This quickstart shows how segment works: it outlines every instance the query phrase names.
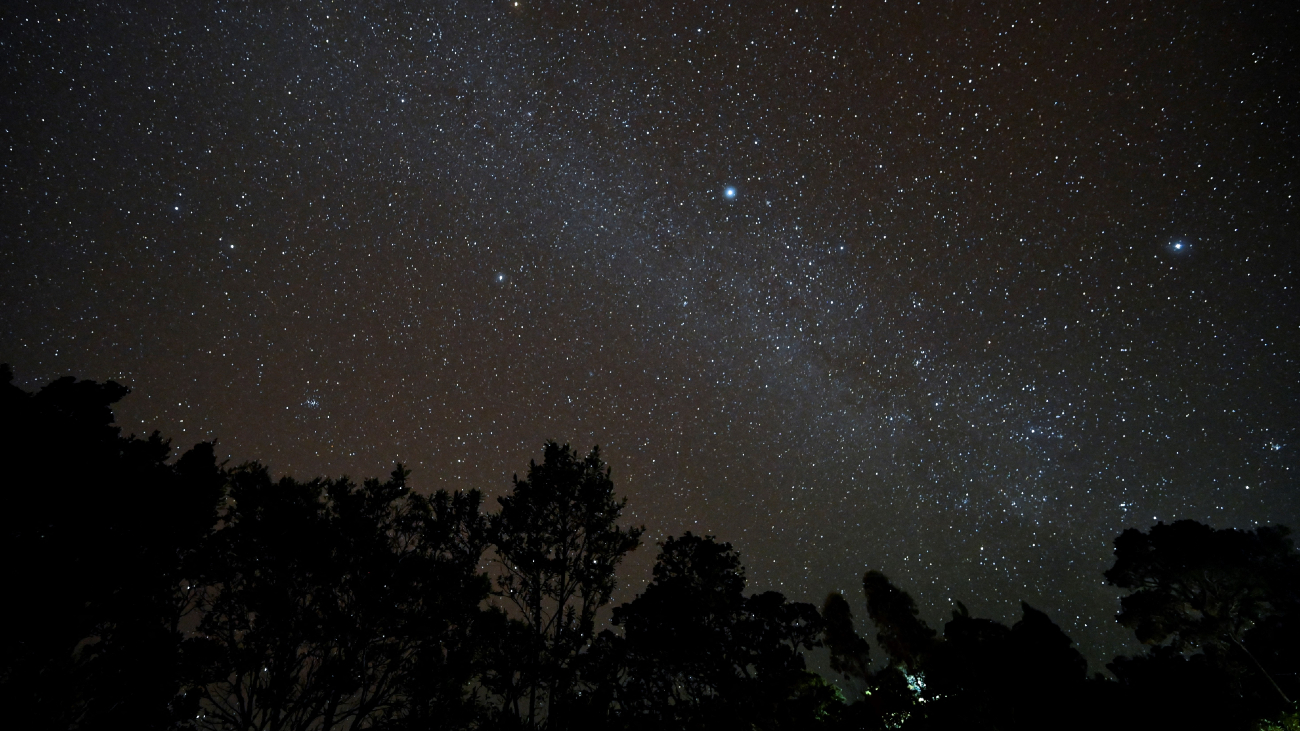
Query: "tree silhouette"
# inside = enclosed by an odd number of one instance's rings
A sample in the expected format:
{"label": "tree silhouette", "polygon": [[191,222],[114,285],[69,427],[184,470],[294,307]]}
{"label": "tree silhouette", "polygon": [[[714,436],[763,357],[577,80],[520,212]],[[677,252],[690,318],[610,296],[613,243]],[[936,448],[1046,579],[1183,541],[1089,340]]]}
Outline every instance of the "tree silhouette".
{"label": "tree silhouette", "polygon": [[952,619],[945,624],[942,642],[936,644],[936,651],[925,667],[930,683],[938,694],[950,697],[966,693],[981,701],[1000,691],[1009,678],[1017,675],[1017,664],[1011,641],[1012,629],[1001,623],[988,619],[972,617],[962,602],[957,602]]}
{"label": "tree silhouette", "polygon": [[885,575],[877,571],[869,571],[864,577],[863,582],[868,614],[878,630],[877,641],[895,665],[910,671],[918,671],[933,646],[935,632],[919,616],[919,611],[910,595],[894,586]]}
{"label": "tree silhouette", "polygon": [[407,472],[399,465],[388,481],[368,480],[360,487],[348,480],[273,481],[264,467],[252,463],[231,471],[227,509],[207,555],[198,635],[187,648],[198,666],[195,685],[200,726],[221,729],[358,729],[424,718],[436,712],[468,722],[474,704],[466,689],[474,669],[470,632],[490,586],[476,568],[485,545],[485,527],[478,493],[438,493],[430,500],[407,490]]}
{"label": "tree silhouette", "polygon": [[964,718],[979,718],[991,728],[1007,729],[1074,728],[1096,728],[1084,701],[1087,664],[1070,639],[1043,612],[1021,602],[1022,618],[1009,628],[993,620],[973,618],[959,602],[952,620],[945,625],[943,641],[937,646],[926,671],[933,689],[943,699],[927,712],[933,722],[949,722]]}
{"label": "tree silhouette", "polygon": [[1133,629],[1138,639],[1154,648],[1146,657],[1118,658],[1110,667],[1133,694],[1196,702],[1211,698],[1225,714],[1219,724],[1246,728],[1254,719],[1290,706],[1295,689],[1295,657],[1300,645],[1300,562],[1284,527],[1263,527],[1250,531],[1215,529],[1187,519],[1172,524],[1159,523],[1146,532],[1128,529],[1115,540],[1115,565],[1104,574],[1110,583],[1132,592],[1122,598],[1118,622]]}
{"label": "tree silhouette", "polygon": [[1011,627],[993,620],[973,617],[959,601],[940,638],[922,621],[914,600],[879,572],[871,571],[864,578],[868,612],[879,631],[877,639],[890,657],[891,665],[870,676],[871,690],[859,705],[869,707],[875,712],[857,711],[850,715],[862,726],[920,729],[961,727],[997,729],[1090,728],[1099,725],[1090,699],[1096,695],[1086,679],[1086,662],[1070,639],[1042,612],[1022,602],[1022,618]]}
{"label": "tree silhouette", "polygon": [[502,638],[507,619],[501,611],[482,606],[490,591],[490,581],[478,570],[487,542],[487,518],[480,513],[481,495],[476,491],[450,493],[440,490],[429,499],[412,493],[403,517],[416,546],[398,562],[399,585],[405,585],[410,606],[406,626],[412,654],[396,687],[403,701],[396,728],[425,729],[432,727],[448,729],[473,727],[485,711],[477,687],[490,665],[490,640]]}
{"label": "tree silhouette", "polygon": [[10,516],[3,528],[4,563],[0,579],[10,600],[7,604],[9,630],[0,641],[0,699],[21,728],[163,728],[175,719],[171,704],[180,684],[178,663],[182,621],[193,608],[184,580],[195,552],[213,524],[222,481],[211,444],[199,444],[172,463],[170,444],[155,433],[148,438],[124,437],[113,423],[112,405],[129,393],[122,385],[61,378],[32,395],[13,385],[11,369],[0,365],[1,458],[6,466]]}
{"label": "tree silhouette", "polygon": [[571,447],[551,441],[545,444],[542,464],[531,461],[526,479],[514,478],[512,493],[499,498],[501,509],[491,520],[491,538],[502,570],[497,581],[500,595],[513,605],[525,630],[520,634],[524,661],[499,674],[497,688],[515,715],[533,728],[543,721],[556,728],[578,672],[574,660],[592,639],[596,612],[609,601],[616,582],[615,569],[627,553],[638,547],[643,528],[622,528],[617,524],[626,501],[616,501],[608,467],[601,460],[597,447],[581,460]]}
{"label": "tree silhouette", "polygon": [[[1128,591],[1116,618],[1151,649],[1108,665],[1117,680],[1087,679],[1085,660],[1049,615],[1024,603],[1013,626],[972,616],[959,602],[940,636],[922,620],[915,600],[875,570],[862,578],[866,608],[887,663],[873,670],[870,644],[856,632],[849,600],[829,594],[821,612],[771,591],[746,596],[745,571],[732,545],[689,533],[661,542],[651,582],[634,600],[612,611],[613,629],[593,637],[598,611],[610,602],[619,562],[639,544],[643,529],[619,527],[623,507],[596,448],[585,457],[552,441],[489,517],[477,491],[423,495],[411,491],[400,463],[387,480],[274,480],[262,465],[218,466],[212,444],[201,443],[176,458],[160,435],[122,437],[111,407],[128,393],[120,384],[60,379],[31,394],[17,387],[6,365],[0,368],[0,456],[7,462],[11,518],[0,531],[7,560],[0,569],[12,629],[0,639],[0,696],[14,725],[26,729],[198,729],[290,731],[460,729],[850,729],[983,729],[1209,727],[1240,730],[1294,726],[1300,634],[1300,561],[1284,527],[1220,531],[1188,520],[1119,535],[1107,581]],[[862,688],[851,706],[805,665],[804,653],[825,643],[831,669]],[[489,545],[495,550],[495,594],[506,607],[488,605],[494,584],[479,567]]]}
{"label": "tree silhouette", "polygon": [[1032,607],[1027,602],[1021,602],[1022,619],[1012,626],[1010,640],[1019,665],[1034,669],[1031,685],[1040,687],[1066,685],[1084,681],[1087,676],[1087,662],[1073,645],[1073,641],[1043,612]]}
{"label": "tree silhouette", "polygon": [[812,719],[833,697],[833,690],[806,672],[802,651],[818,646],[821,623],[814,606],[789,602],[776,591],[744,597],[745,575],[738,556],[729,544],[689,534],[664,541],[654,569],[654,581],[633,601],[614,609],[614,623],[624,629],[622,686],[617,696],[620,721],[631,728],[777,728]]}
{"label": "tree silhouette", "polygon": [[824,628],[823,640],[830,652],[830,668],[848,679],[862,683],[871,679],[870,654],[870,643],[865,639],[858,635],[854,627],[850,604],[841,593],[835,592],[828,595],[823,604],[822,617]]}
{"label": "tree silhouette", "polygon": [[1139,640],[1146,644],[1166,644],[1178,651],[1201,649],[1214,662],[1249,665],[1288,705],[1291,701],[1279,684],[1245,644],[1247,633],[1270,617],[1294,608],[1296,582],[1300,579],[1300,564],[1284,527],[1263,527],[1253,531],[1217,530],[1187,519],[1170,525],[1159,523],[1146,533],[1129,528],[1115,540],[1115,565],[1104,574],[1111,584],[1133,591],[1122,599],[1117,621],[1133,629]]}

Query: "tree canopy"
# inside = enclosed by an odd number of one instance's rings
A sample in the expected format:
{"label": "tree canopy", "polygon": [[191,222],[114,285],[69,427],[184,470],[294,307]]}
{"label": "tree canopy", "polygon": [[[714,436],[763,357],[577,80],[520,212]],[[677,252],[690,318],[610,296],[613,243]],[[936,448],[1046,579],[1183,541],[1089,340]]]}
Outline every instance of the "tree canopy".
{"label": "tree canopy", "polygon": [[813,605],[789,602],[776,591],[745,596],[745,574],[738,555],[731,545],[688,533],[663,541],[653,572],[654,579],[635,600],[614,610],[613,623],[625,631],[621,645],[622,681],[616,692],[619,719],[631,728],[778,728],[785,702],[802,694],[811,681],[802,652],[820,645],[821,620]]}
{"label": "tree canopy", "polygon": [[625,505],[597,448],[585,454],[551,441],[488,513],[480,490],[424,493],[411,488],[401,463],[383,480],[277,478],[261,463],[217,464],[213,443],[201,443],[176,456],[160,434],[122,436],[111,409],[128,391],[118,384],[60,379],[32,394],[17,388],[6,366],[0,401],[12,516],[2,529],[11,630],[0,641],[0,695],[17,727],[39,729],[187,729],[292,731],[458,729],[746,729],[984,729],[1208,727],[1246,730],[1296,727],[1300,646],[1300,561],[1284,526],[1221,530],[1186,520],[1120,534],[1106,580],[1125,591],[1116,620],[1149,648],[1089,676],[1086,661],[1049,613],[1022,602],[1014,624],[974,616],[958,601],[939,632],[920,603],[878,569],[865,572],[861,595],[827,594],[821,608],[749,586],[739,549],[714,537],[686,533],[659,541],[652,579],[631,601],[611,607],[620,564],[640,543],[644,528],[621,525]]}
{"label": "tree canopy", "polygon": [[212,444],[200,443],[173,461],[170,442],[155,433],[146,438],[124,437],[113,423],[112,406],[130,391],[121,385],[62,378],[31,394],[15,386],[8,365],[0,367],[1,458],[7,467],[9,518],[2,529],[5,557],[0,574],[5,589],[9,631],[0,640],[0,700],[21,718],[23,728],[114,728],[126,723],[160,728],[176,720],[172,701],[181,685],[180,650],[183,623],[193,610],[193,595],[184,582],[215,519],[224,478],[215,461]]}
{"label": "tree canopy", "polygon": [[511,708],[532,726],[542,717],[554,718],[560,715],[576,680],[578,655],[592,640],[596,612],[609,602],[616,583],[615,569],[627,553],[638,547],[643,528],[623,528],[617,524],[626,501],[615,499],[609,469],[602,461],[596,447],[583,459],[569,446],[549,441],[545,446],[541,465],[531,461],[526,479],[514,478],[512,492],[499,498],[501,510],[490,519],[491,536],[501,570],[497,580],[500,595],[511,603],[524,627],[518,635],[524,661],[498,676],[508,682],[501,687]]}
{"label": "tree canopy", "polygon": [[1133,630],[1137,639],[1153,648],[1145,657],[1117,659],[1110,667],[1122,683],[1138,692],[1172,696],[1189,703],[1215,699],[1215,706],[1232,717],[1220,723],[1237,723],[1262,709],[1276,713],[1293,705],[1298,690],[1295,665],[1300,639],[1300,562],[1285,527],[1262,527],[1252,530],[1216,529],[1188,520],[1167,524],[1159,523],[1146,531],[1127,529],[1115,541],[1115,565],[1104,574],[1110,583],[1128,590],[1116,619]]}

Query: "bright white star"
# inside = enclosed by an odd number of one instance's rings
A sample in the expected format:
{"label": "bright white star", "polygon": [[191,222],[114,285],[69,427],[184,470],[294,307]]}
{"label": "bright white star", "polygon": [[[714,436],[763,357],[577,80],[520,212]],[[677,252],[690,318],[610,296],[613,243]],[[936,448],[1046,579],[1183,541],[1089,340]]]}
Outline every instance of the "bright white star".
{"label": "bright white star", "polygon": [[733,187],[726,187],[723,192],[724,196],[729,199],[734,199],[737,194],[737,190]]}

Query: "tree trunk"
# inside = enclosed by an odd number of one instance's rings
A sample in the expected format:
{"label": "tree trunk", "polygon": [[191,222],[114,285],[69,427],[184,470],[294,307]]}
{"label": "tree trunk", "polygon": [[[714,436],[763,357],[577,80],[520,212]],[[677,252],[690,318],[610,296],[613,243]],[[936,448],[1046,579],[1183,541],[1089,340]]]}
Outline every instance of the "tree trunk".
{"label": "tree trunk", "polygon": [[1267,678],[1269,682],[1288,706],[1292,704],[1292,702],[1272,676],[1246,647],[1234,636],[1229,635],[1231,640],[1249,657],[1263,675]]}

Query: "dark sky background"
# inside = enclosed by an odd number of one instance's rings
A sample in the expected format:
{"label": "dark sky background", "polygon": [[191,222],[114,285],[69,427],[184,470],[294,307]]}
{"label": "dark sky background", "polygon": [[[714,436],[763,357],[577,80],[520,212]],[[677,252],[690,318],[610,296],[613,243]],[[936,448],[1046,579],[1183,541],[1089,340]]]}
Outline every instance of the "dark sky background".
{"label": "dark sky background", "polygon": [[[214,437],[235,462],[255,458],[291,475],[383,475],[401,459],[420,489],[476,487],[498,495],[548,438],[602,448],[630,513],[656,539],[690,529],[734,542],[748,567],[751,586],[818,603],[833,588],[848,591],[860,613],[862,572],[883,569],[939,622],[958,599],[980,615],[1015,620],[1021,598],[1047,611],[1098,664],[1130,646],[1113,619],[1118,594],[1101,579],[1119,531],[1187,517],[1221,527],[1300,522],[1296,270],[1300,25],[1294,3],[1196,2],[555,3],[556,2],[6,3],[1,11],[0,354],[29,390],[65,373],[132,386],[117,415],[127,432],[161,431],[183,446]],[[625,599],[648,579],[652,545],[625,566]]]}

